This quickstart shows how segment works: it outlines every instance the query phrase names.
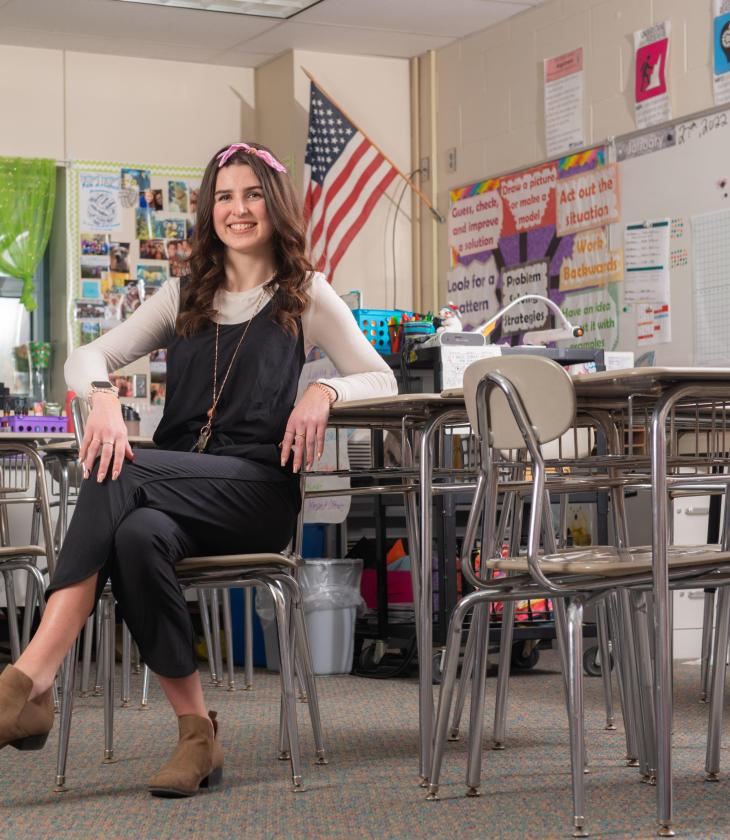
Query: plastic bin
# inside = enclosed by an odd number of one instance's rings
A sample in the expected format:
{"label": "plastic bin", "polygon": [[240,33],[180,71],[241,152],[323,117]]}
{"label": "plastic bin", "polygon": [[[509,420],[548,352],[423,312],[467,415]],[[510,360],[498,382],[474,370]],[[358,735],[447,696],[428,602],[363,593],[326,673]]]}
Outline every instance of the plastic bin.
{"label": "plastic bin", "polygon": [[[362,559],[307,559],[300,575],[305,616],[312,654],[314,673],[318,675],[350,673],[352,667],[355,624],[357,609],[362,603],[360,591],[360,581],[362,570]],[[256,610],[262,623],[268,670],[279,670],[278,640],[273,605],[267,591],[257,587],[256,598]]]}

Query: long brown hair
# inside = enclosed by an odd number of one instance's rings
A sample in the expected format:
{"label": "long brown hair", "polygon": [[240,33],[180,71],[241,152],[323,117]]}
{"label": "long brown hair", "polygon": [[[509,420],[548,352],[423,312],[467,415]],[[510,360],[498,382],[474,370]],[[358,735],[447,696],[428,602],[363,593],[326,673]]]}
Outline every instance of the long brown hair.
{"label": "long brown hair", "polygon": [[[305,225],[301,205],[288,173],[276,171],[257,155],[238,150],[223,165],[248,165],[258,178],[274,230],[273,245],[276,275],[272,282],[276,287],[272,300],[272,317],[288,332],[296,334],[298,317],[303,313],[308,301],[306,289],[314,268],[306,257]],[[215,293],[224,281],[224,246],[214,230],[213,213],[217,175],[219,170],[218,156],[229,148],[225,147],[215,154],[206,167],[198,194],[197,217],[190,260],[190,279],[181,286],[180,310],[176,322],[176,330],[180,335],[189,336],[199,331],[216,313],[213,303]],[[268,151],[262,144],[250,143],[251,148]]]}

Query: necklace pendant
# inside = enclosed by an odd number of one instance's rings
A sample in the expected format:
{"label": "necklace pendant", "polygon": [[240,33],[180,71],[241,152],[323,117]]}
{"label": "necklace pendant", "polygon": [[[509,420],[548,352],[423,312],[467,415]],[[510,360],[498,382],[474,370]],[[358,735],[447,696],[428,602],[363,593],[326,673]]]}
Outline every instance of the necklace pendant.
{"label": "necklace pendant", "polygon": [[207,423],[201,430],[198,438],[193,449],[199,453],[204,453],[211,435],[211,424]]}

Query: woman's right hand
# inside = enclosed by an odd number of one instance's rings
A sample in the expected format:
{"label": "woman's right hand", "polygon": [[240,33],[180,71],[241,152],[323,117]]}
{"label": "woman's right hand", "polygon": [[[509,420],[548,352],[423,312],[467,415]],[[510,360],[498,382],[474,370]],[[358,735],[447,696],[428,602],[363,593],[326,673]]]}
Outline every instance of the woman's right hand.
{"label": "woman's right hand", "polygon": [[127,429],[122,416],[119,400],[114,394],[97,392],[91,396],[92,406],[86,422],[84,434],[79,452],[79,460],[83,465],[84,479],[88,478],[95,459],[99,455],[100,459],[97,477],[97,482],[103,482],[111,465],[111,479],[116,480],[121,470],[125,457],[134,460],[134,454],[129,443]]}

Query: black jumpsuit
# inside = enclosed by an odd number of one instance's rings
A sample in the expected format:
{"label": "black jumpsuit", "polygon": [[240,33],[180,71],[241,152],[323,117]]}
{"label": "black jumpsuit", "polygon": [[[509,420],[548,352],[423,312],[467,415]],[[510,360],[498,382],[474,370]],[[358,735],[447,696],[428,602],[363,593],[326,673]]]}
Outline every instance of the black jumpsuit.
{"label": "black jumpsuit", "polygon": [[[175,337],[168,346],[167,391],[163,416],[153,440],[158,448],[136,450],[134,462],[126,461],[117,480],[97,482],[98,459],[88,480],[84,481],[47,595],[99,572],[97,594],[110,577],[120,612],[140,650],[142,659],[155,673],[168,677],[184,677],[196,671],[193,630],[187,606],[175,574],[175,563],[187,556],[283,550],[291,539],[300,505],[299,478],[291,473],[291,463],[281,468],[279,447],[294,403],[304,358],[301,324],[295,337],[272,320],[270,301],[255,317],[240,348],[220,400],[206,454],[191,452],[211,403],[215,329],[212,323],[191,338]],[[220,326],[218,364],[219,384],[246,323]]]}

